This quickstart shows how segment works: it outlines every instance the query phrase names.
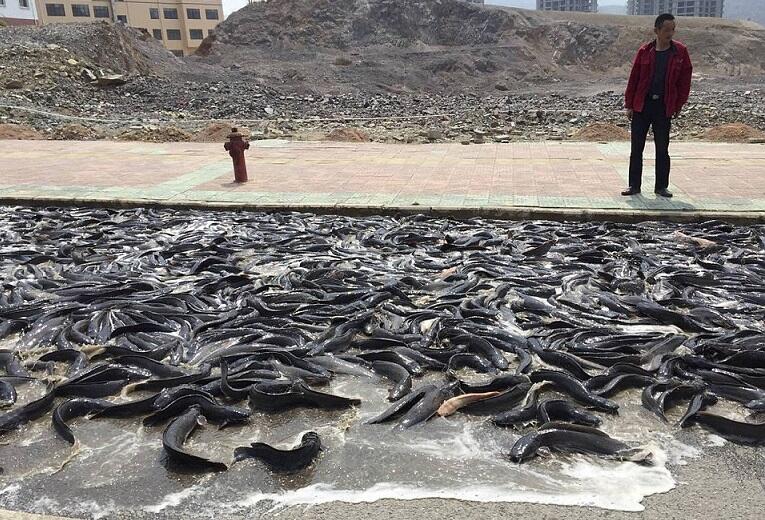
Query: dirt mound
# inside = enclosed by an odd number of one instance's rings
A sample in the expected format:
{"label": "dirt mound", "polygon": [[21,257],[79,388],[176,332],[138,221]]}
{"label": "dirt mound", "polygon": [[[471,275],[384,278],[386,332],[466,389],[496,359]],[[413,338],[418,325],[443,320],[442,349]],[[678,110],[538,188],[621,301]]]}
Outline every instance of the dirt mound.
{"label": "dirt mound", "polygon": [[[124,74],[163,75],[179,70],[183,67],[183,62],[174,56],[145,32],[119,24],[98,22],[77,24],[52,24],[39,27],[35,26],[16,26],[0,29],[0,50],[10,53],[16,53],[18,58],[37,58],[38,51],[57,50],[71,58],[91,64],[94,68],[98,68]],[[35,59],[34,68],[38,69],[48,64],[43,60]],[[46,53],[41,52],[41,58]]]}
{"label": "dirt mound", "polygon": [[[264,78],[311,90],[336,91],[344,90],[381,91],[395,86],[406,91],[471,91],[519,82],[546,82],[552,80],[594,80],[606,76],[624,78],[639,45],[653,38],[650,20],[644,17],[610,16],[581,13],[539,12],[473,4],[458,0],[283,0],[253,3],[229,16],[201,46],[202,62],[232,67]],[[678,38],[688,44],[696,61],[696,72],[712,75],[743,76],[765,73],[765,29],[753,24],[705,19],[683,19],[679,25]]]}
{"label": "dirt mound", "polygon": [[509,31],[513,29],[517,15],[511,12],[483,8],[458,0],[283,0],[271,2],[257,2],[233,14],[214,31],[218,42],[234,45],[262,45],[298,48],[312,46],[327,48],[346,49],[377,45],[394,45],[398,47],[411,47],[423,44],[451,46],[497,43]]}
{"label": "dirt mound", "polygon": [[[227,141],[227,137],[231,132],[231,130],[234,125],[231,123],[212,123],[201,130],[194,135],[191,140],[195,142],[223,142]],[[250,133],[248,128],[242,127],[237,127],[238,131],[246,137],[248,137]]]}
{"label": "dirt mound", "polygon": [[[117,24],[98,23],[81,24],[54,24],[41,27],[27,26],[0,28],[0,102],[17,105],[19,95],[44,106],[53,106],[55,111],[69,112],[113,106],[106,91],[119,88],[127,82],[140,80],[157,84],[158,78],[174,74],[183,68],[183,62],[171,54],[158,43],[140,31]],[[138,86],[138,92],[151,92]],[[10,94],[18,94],[14,99],[10,99]]]}
{"label": "dirt mound", "polygon": [[46,139],[43,135],[33,128],[29,126],[21,124],[13,124],[8,123],[4,124],[0,124],[0,140],[29,140]]}
{"label": "dirt mound", "polygon": [[717,142],[747,142],[752,139],[760,139],[765,138],[765,132],[762,131],[745,124],[739,123],[731,123],[713,127],[707,130],[704,135],[704,139]]}
{"label": "dirt mound", "polygon": [[192,134],[182,129],[172,126],[159,127],[149,126],[150,127],[132,128],[118,135],[118,139],[128,141],[168,142],[184,142],[192,140]]}
{"label": "dirt mound", "polygon": [[94,140],[102,137],[101,133],[94,129],[77,123],[63,125],[53,130],[52,137],[59,140]]}
{"label": "dirt mound", "polygon": [[587,125],[579,129],[572,135],[572,139],[580,141],[621,141],[630,139],[630,135],[629,131],[625,129],[610,123],[595,122]]}
{"label": "dirt mound", "polygon": [[337,128],[328,133],[324,138],[325,141],[347,142],[369,142],[370,138],[367,133],[357,128],[343,127],[345,128]]}

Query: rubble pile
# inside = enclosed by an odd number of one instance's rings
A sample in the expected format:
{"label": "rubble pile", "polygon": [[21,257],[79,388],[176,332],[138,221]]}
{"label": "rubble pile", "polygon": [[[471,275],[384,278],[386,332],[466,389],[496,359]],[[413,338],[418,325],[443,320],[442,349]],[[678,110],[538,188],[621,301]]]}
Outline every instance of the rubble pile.
{"label": "rubble pile", "polygon": [[[338,0],[258,2],[231,15],[204,42],[202,56],[179,60],[142,31],[105,23],[0,28],[0,123],[29,125],[44,138],[65,139],[117,138],[222,140],[231,126],[248,127],[252,138],[331,139],[349,127],[373,142],[455,142],[472,143],[548,139],[621,139],[629,129],[622,96],[631,57],[641,40],[650,37],[641,17],[601,17],[596,25],[591,15],[536,12],[483,6],[448,0]],[[697,65],[690,102],[673,125],[674,139],[702,139],[710,127],[738,123],[765,131],[764,29],[732,21],[682,20],[681,36],[690,46]]]}
{"label": "rubble pile", "polygon": [[[579,13],[539,12],[474,4],[456,0],[282,0],[271,2],[255,2],[229,16],[201,48],[199,61],[251,72],[273,84],[278,82],[302,88],[315,88],[327,92],[347,91],[366,92],[437,92],[453,94],[468,91],[487,92],[512,88],[518,82],[546,85],[550,82],[621,78],[625,75],[639,45],[653,38],[651,24],[643,17],[610,17]],[[756,25],[725,20],[683,19],[677,34],[698,56],[696,70],[703,74],[749,76],[765,74],[765,29]]]}

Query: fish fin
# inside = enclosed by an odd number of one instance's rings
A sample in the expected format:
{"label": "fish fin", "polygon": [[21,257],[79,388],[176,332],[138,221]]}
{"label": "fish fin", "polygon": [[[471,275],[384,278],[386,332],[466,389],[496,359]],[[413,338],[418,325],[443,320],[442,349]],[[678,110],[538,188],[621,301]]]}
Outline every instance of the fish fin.
{"label": "fish fin", "polygon": [[197,420],[197,424],[202,427],[205,427],[208,423],[208,422],[205,416],[201,415],[199,415],[196,420]]}

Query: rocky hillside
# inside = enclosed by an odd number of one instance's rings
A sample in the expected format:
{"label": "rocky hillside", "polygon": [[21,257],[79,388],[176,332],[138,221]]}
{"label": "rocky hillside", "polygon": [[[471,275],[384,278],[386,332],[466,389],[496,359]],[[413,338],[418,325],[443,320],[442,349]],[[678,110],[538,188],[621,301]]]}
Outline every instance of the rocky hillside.
{"label": "rocky hillside", "polygon": [[[281,0],[254,3],[231,15],[200,48],[201,61],[247,70],[264,80],[326,90],[455,91],[510,88],[519,82],[544,83],[551,81],[592,80],[604,77],[623,77],[638,45],[652,37],[652,21],[646,18],[575,13],[547,13],[466,3],[458,0]],[[765,73],[765,29],[754,24],[708,19],[682,19],[677,37],[691,47],[698,72],[712,76],[759,75]]]}

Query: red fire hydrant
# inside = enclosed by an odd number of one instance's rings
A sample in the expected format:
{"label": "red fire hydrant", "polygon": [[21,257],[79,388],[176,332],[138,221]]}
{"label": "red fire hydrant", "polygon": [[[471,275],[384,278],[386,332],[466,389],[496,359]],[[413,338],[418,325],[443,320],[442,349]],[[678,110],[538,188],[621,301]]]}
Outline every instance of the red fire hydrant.
{"label": "red fire hydrant", "polygon": [[239,133],[237,128],[232,128],[231,133],[227,136],[229,141],[224,144],[225,151],[228,151],[233,160],[235,182],[243,183],[248,181],[244,151],[249,149],[250,145],[248,141],[243,140],[243,135]]}

